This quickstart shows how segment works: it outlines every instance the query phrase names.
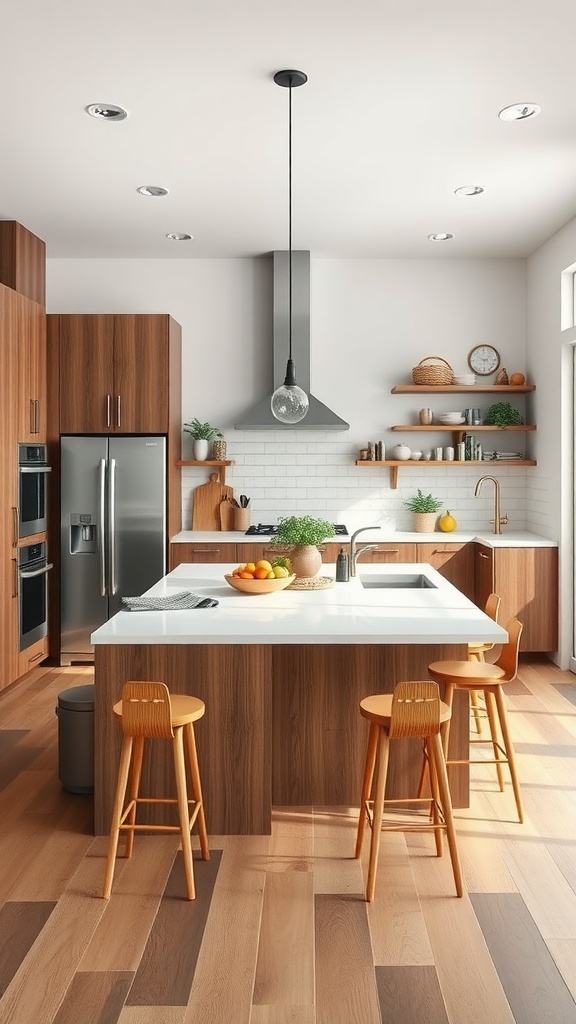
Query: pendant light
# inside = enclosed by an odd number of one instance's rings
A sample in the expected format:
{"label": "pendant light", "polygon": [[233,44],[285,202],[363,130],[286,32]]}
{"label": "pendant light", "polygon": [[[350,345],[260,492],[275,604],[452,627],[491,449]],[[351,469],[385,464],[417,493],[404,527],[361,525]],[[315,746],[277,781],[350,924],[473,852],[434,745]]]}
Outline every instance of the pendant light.
{"label": "pendant light", "polygon": [[274,391],[271,400],[271,409],[275,418],[286,424],[293,424],[302,420],[308,412],[309,402],[307,394],[296,382],[294,362],[292,356],[292,89],[305,84],[307,80],[307,74],[296,70],[284,70],[276,73],[273,78],[276,84],[289,90],[288,180],[289,184],[289,247],[288,274],[289,308],[289,352],[284,383]]}

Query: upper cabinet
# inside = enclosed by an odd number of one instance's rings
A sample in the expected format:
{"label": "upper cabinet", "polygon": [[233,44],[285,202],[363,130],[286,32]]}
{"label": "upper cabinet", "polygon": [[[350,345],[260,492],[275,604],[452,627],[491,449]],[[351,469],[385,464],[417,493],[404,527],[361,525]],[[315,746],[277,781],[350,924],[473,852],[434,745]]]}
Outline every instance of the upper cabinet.
{"label": "upper cabinet", "polygon": [[46,317],[44,307],[23,295],[17,295],[18,368],[18,393],[17,402],[18,424],[18,441],[42,443],[46,440]]}
{"label": "upper cabinet", "polygon": [[17,292],[45,307],[46,244],[17,221],[0,221],[0,282]]}
{"label": "upper cabinet", "polygon": [[165,434],[176,427],[176,415],[179,421],[179,400],[176,414],[176,397],[180,387],[181,328],[170,316],[163,314],[67,314],[48,316],[50,355],[57,351],[59,363],[59,433],[64,434],[142,433]]}

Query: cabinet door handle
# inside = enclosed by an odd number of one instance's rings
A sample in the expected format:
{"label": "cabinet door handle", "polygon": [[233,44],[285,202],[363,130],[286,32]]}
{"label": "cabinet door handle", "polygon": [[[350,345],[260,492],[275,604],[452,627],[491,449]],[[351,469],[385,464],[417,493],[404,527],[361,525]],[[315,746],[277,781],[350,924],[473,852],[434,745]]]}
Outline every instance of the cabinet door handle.
{"label": "cabinet door handle", "polygon": [[202,548],[204,549],[192,549],[192,554],[216,554],[220,553],[220,548],[216,548],[212,549]]}
{"label": "cabinet door handle", "polygon": [[13,580],[12,597],[17,599],[18,595],[18,570],[16,557],[12,559],[13,567]]}
{"label": "cabinet door handle", "polygon": [[487,555],[482,552],[479,552],[479,557],[484,559],[489,560],[490,556]]}
{"label": "cabinet door handle", "polygon": [[121,423],[121,396],[117,394],[117,427],[120,427]]}
{"label": "cabinet door handle", "polygon": [[40,434],[40,400],[36,400],[37,422],[37,428],[36,432]]}
{"label": "cabinet door handle", "polygon": [[107,394],[106,399],[106,427],[111,427],[111,402],[112,398],[111,394]]}
{"label": "cabinet door handle", "polygon": [[376,550],[382,552],[380,553],[389,554],[398,554],[399,552],[399,548],[378,548],[378,546]]}
{"label": "cabinet door handle", "polygon": [[30,417],[29,421],[30,425],[30,433],[32,434],[36,433],[35,426],[35,401],[32,399],[30,399]]}
{"label": "cabinet door handle", "polygon": [[13,536],[12,547],[16,549],[18,542],[18,508],[13,506],[12,505],[13,529]]}

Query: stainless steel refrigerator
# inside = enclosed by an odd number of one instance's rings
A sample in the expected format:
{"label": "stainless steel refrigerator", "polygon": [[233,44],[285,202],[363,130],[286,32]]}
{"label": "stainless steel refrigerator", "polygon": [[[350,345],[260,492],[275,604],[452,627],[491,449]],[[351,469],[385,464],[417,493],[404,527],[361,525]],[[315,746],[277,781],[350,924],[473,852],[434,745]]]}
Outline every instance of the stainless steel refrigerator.
{"label": "stainless steel refrigerator", "polygon": [[65,665],[75,661],[91,660],[93,653],[90,634],[121,608],[121,597],[140,595],[166,573],[166,441],[164,437],[133,436],[87,437],[69,436],[61,438],[61,663]]}

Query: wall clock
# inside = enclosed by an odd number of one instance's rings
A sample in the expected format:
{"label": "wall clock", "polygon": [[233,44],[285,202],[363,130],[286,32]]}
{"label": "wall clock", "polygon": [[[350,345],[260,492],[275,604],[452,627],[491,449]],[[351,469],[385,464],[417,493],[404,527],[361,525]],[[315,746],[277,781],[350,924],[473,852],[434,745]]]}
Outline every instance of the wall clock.
{"label": "wall clock", "polygon": [[468,356],[468,363],[470,367],[476,374],[483,375],[489,375],[495,372],[498,368],[500,364],[500,354],[492,345],[484,344],[473,347]]}

